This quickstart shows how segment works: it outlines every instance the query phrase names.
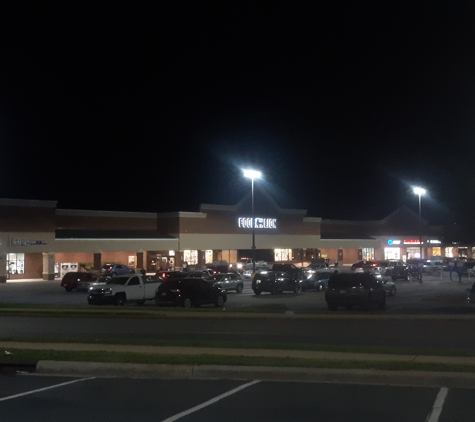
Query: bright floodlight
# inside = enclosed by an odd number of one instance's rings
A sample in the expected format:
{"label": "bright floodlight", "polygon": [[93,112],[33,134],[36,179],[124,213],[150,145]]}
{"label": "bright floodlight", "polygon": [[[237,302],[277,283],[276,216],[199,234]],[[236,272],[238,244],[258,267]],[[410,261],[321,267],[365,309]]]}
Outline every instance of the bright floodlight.
{"label": "bright floodlight", "polygon": [[243,170],[243,173],[245,177],[255,180],[253,179],[259,179],[261,176],[261,172],[255,170],[251,170],[250,169],[246,170]]}
{"label": "bright floodlight", "polygon": [[424,195],[426,192],[426,190],[422,188],[418,187],[414,187],[413,190],[415,194],[420,195]]}

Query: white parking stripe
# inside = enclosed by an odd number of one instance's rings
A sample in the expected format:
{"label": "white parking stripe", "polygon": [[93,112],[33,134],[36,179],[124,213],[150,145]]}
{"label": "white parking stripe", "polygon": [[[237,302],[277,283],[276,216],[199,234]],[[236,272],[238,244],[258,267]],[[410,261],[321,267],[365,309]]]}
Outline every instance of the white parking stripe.
{"label": "white parking stripe", "polygon": [[442,411],[443,405],[447,396],[448,392],[448,388],[444,387],[442,387],[439,392],[437,396],[432,409],[427,418],[426,417],[426,422],[438,422]]}
{"label": "white parking stripe", "polygon": [[0,398],[0,401],[4,401],[24,396],[44,391],[51,389],[56,388],[74,383],[82,381],[94,379],[94,377],[90,378],[87,378],[79,379],[59,384],[47,387],[29,391],[6,397],[2,398]]}
{"label": "white parking stripe", "polygon": [[240,386],[236,388],[218,396],[210,400],[199,405],[182,412],[164,420],[161,422],[172,422],[199,410],[216,402],[237,392],[255,384],[260,382],[258,379],[249,383]]}

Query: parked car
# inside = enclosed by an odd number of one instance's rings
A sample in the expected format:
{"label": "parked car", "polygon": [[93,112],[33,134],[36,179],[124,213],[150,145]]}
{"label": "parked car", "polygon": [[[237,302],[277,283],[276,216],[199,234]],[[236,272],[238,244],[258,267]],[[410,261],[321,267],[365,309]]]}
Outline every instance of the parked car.
{"label": "parked car", "polygon": [[328,282],[330,277],[333,273],[333,271],[325,270],[320,270],[314,273],[306,274],[300,281],[300,290],[303,292],[310,290],[318,290],[316,291],[326,290],[328,287]]}
{"label": "parked car", "polygon": [[372,273],[376,278],[382,285],[387,295],[394,296],[396,295],[397,290],[396,286],[394,282],[383,278],[381,274],[376,273]]}
{"label": "parked car", "polygon": [[334,311],[340,306],[344,306],[348,309],[358,306],[368,310],[378,307],[383,310],[386,305],[386,294],[382,284],[372,273],[368,272],[358,273],[360,272],[352,273],[340,272],[334,274],[330,277],[327,290],[325,293],[325,298],[327,303],[328,309]]}
{"label": "parked car", "polygon": [[147,300],[154,300],[156,289],[161,283],[153,279],[136,274],[125,274],[110,278],[104,283],[96,283],[89,287],[88,303],[92,305],[97,305],[110,304],[122,306],[129,302],[134,302],[141,305]]}
{"label": "parked car", "polygon": [[272,271],[275,272],[284,272],[290,275],[292,279],[298,282],[301,278],[302,272],[303,274],[303,269],[302,267],[298,267],[295,265],[291,263],[274,263],[272,267]]}
{"label": "parked car", "polygon": [[230,267],[229,263],[228,262],[224,260],[219,260],[221,261],[214,261],[210,264],[206,264],[206,270],[210,270],[213,274],[220,273],[225,273],[229,271]]}
{"label": "parked car", "polygon": [[300,286],[298,279],[291,278],[293,277],[286,272],[278,271],[271,271],[269,272],[261,272],[254,275],[252,282],[252,288],[255,294],[259,296],[261,292],[269,292],[273,294],[279,294],[285,291],[292,291],[295,293],[299,292]]}
{"label": "parked car", "polygon": [[317,262],[309,264],[307,267],[303,267],[301,271],[308,275],[312,274],[318,271],[319,270],[324,270],[329,268],[329,266],[327,262],[323,261],[321,262]]}
{"label": "parked car", "polygon": [[255,261],[251,258],[242,257],[236,262],[235,267],[231,266],[232,268],[236,268],[237,271],[242,272],[246,270],[252,270],[253,268],[266,267],[267,267],[267,262],[261,260]]}
{"label": "parked car", "polygon": [[210,280],[214,281],[214,284],[222,288],[227,291],[232,290],[236,290],[236,292],[240,293],[243,291],[244,285],[243,281],[237,273],[233,272],[229,272],[224,274],[216,274],[206,280]]}
{"label": "parked car", "polygon": [[100,277],[98,274],[90,272],[67,272],[63,277],[61,281],[61,287],[64,287],[67,292],[71,292],[72,290],[83,291],[87,291],[91,284],[99,281]]}
{"label": "parked car", "polygon": [[157,271],[154,277],[157,280],[161,281],[165,281],[170,279],[174,279],[182,277],[184,273],[180,271],[172,270],[169,270],[165,271]]}
{"label": "parked car", "polygon": [[264,272],[266,272],[271,271],[269,267],[265,266],[261,266],[263,267],[257,267],[255,271],[255,272],[251,269],[243,271],[242,276],[245,279],[252,279],[254,273]]}
{"label": "parked car", "polygon": [[[196,270],[192,271],[184,272],[180,273],[180,277],[193,278],[208,278],[212,276],[213,272],[210,270]],[[180,278],[176,276],[175,278]]]}
{"label": "parked car", "polygon": [[121,264],[106,264],[102,266],[101,270],[101,274],[104,275],[114,277],[119,275],[128,274],[135,274],[135,269],[133,269]]}
{"label": "parked car", "polygon": [[180,278],[161,283],[156,292],[155,301],[158,306],[182,306],[189,309],[191,306],[199,307],[206,304],[213,304],[217,307],[222,307],[227,299],[227,294],[225,290],[211,282],[198,278]]}
{"label": "parked car", "polygon": [[381,271],[382,276],[390,276],[394,282],[399,279],[409,280],[409,276],[408,267],[402,260],[389,259],[387,260],[377,261],[377,266]]}
{"label": "parked car", "polygon": [[377,271],[382,273],[383,271],[382,267],[379,265],[378,261],[364,260],[353,264],[350,269],[355,272],[362,272]]}

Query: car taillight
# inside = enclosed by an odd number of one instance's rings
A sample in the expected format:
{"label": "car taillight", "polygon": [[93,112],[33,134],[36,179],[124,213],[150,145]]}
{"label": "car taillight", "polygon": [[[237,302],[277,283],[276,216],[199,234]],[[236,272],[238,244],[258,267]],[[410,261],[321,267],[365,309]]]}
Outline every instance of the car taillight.
{"label": "car taillight", "polygon": [[372,266],[377,266],[377,263],[373,263],[375,264],[372,264]]}
{"label": "car taillight", "polygon": [[174,289],[176,290],[170,290],[170,292],[175,293],[180,293],[180,290],[178,289]]}

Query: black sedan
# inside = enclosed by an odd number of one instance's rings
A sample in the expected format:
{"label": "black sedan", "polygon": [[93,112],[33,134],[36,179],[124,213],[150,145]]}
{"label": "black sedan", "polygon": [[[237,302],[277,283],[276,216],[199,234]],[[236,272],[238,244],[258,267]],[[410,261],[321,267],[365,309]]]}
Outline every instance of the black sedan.
{"label": "black sedan", "polygon": [[255,274],[252,283],[252,288],[255,294],[259,296],[261,292],[269,292],[272,294],[279,294],[285,291],[290,291],[297,293],[300,288],[299,281],[293,278],[292,276],[285,272],[277,271],[271,271],[267,272],[263,272]]}
{"label": "black sedan", "polygon": [[199,278],[181,278],[162,282],[156,291],[155,301],[158,306],[182,306],[186,308],[197,307],[208,304],[213,304],[217,307],[222,307],[227,299],[227,295],[226,291],[213,283]]}

